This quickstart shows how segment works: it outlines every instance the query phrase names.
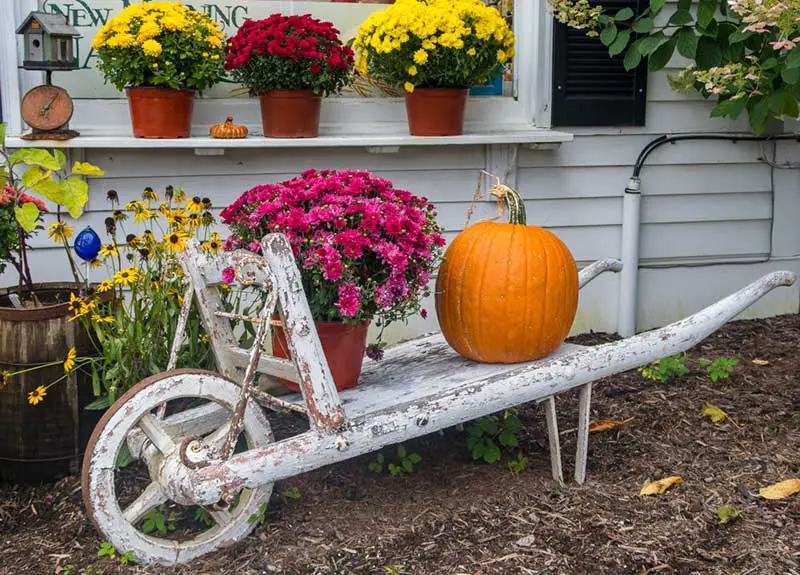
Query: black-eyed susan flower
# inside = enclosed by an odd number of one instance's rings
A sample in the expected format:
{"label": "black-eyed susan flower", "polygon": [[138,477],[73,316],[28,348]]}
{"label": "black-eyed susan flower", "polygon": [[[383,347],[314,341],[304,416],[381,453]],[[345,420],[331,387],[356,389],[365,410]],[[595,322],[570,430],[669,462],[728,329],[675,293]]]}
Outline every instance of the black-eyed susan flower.
{"label": "black-eyed susan flower", "polygon": [[178,204],[182,204],[185,201],[186,197],[185,190],[181,187],[180,186],[173,196],[173,200]]}
{"label": "black-eyed susan flower", "polygon": [[168,223],[174,228],[181,228],[186,225],[187,219],[187,214],[183,209],[177,208],[175,209],[169,210],[165,213],[165,217]]}
{"label": "black-eyed susan flower", "polygon": [[146,201],[158,201],[159,199],[157,194],[152,188],[148,186],[149,187],[145,187],[142,193],[142,199]]}
{"label": "black-eyed susan flower", "polygon": [[34,406],[41,402],[47,394],[45,386],[38,386],[36,389],[28,394],[28,403]]}
{"label": "black-eyed susan flower", "polygon": [[173,253],[178,253],[185,250],[189,236],[184,232],[176,230],[164,236],[163,241],[165,246]]}
{"label": "black-eyed susan flower", "polygon": [[133,212],[133,218],[135,223],[142,223],[154,218],[155,214],[146,205],[139,201],[133,201],[126,204],[125,208]]}
{"label": "black-eyed susan flower", "polygon": [[104,220],[105,227],[107,234],[111,235],[113,236],[116,232],[116,221],[113,217],[109,217]]}
{"label": "black-eyed susan flower", "polygon": [[113,219],[116,221],[123,221],[127,219],[127,214],[120,210],[115,210],[112,215],[113,215]]}
{"label": "black-eyed susan flower", "polygon": [[212,205],[211,199],[207,197],[203,197],[202,200],[203,205],[205,210],[207,210],[211,209]]}
{"label": "black-eyed susan flower", "polygon": [[165,191],[165,196],[168,200],[172,201],[174,194],[174,187],[171,185],[167,185]]}
{"label": "black-eyed susan flower", "polygon": [[75,293],[70,293],[70,299],[68,303],[68,311],[74,314],[76,318],[81,311],[81,307],[85,305],[82,299],[74,294]]}
{"label": "black-eyed susan flower", "polygon": [[172,287],[168,289],[168,291],[169,295],[175,298],[180,305],[184,304],[183,303],[183,295],[181,294],[177,288]]}
{"label": "black-eyed susan flower", "polygon": [[201,244],[201,250],[207,253],[214,254],[218,254],[222,249],[222,243],[220,239],[220,235],[218,232],[214,232],[209,239]]}
{"label": "black-eyed susan flower", "polygon": [[94,314],[91,319],[95,322],[98,323],[114,323],[114,318],[111,316],[101,316],[97,314]]}
{"label": "black-eyed susan flower", "polygon": [[142,233],[141,238],[142,242],[147,246],[154,246],[157,242],[153,233],[149,230],[146,230]]}
{"label": "black-eyed susan flower", "polygon": [[139,272],[134,268],[130,267],[121,270],[113,275],[114,283],[118,285],[124,285],[126,286],[138,280],[140,276]]}
{"label": "black-eyed susan flower", "polygon": [[51,224],[48,233],[48,237],[58,244],[67,244],[68,239],[72,237],[74,230],[74,228],[60,221],[58,221]]}
{"label": "black-eyed susan flower", "polygon": [[107,200],[113,204],[119,202],[119,198],[118,193],[116,190],[110,189],[109,191],[108,189],[106,196]]}
{"label": "black-eyed susan flower", "polygon": [[134,234],[128,234],[126,237],[126,244],[130,247],[136,249],[139,245],[141,240]]}
{"label": "black-eyed susan flower", "polygon": [[104,293],[110,291],[114,286],[114,282],[110,280],[103,280],[98,286],[96,290],[99,293]]}
{"label": "black-eyed susan flower", "polygon": [[97,258],[93,258],[93,259],[89,261],[89,267],[92,269],[96,269],[102,267],[102,262]]}
{"label": "black-eyed susan flower", "polygon": [[212,213],[209,211],[205,211],[202,215],[202,220],[204,227],[208,227],[214,224],[216,220]]}
{"label": "black-eyed susan flower", "polygon": [[75,347],[73,347],[68,350],[63,363],[65,373],[70,373],[74,369],[76,362],[77,352]]}
{"label": "black-eyed susan flower", "polygon": [[149,250],[145,248],[142,248],[138,250],[140,257],[141,261],[147,261],[149,258],[150,254],[150,250]]}
{"label": "black-eyed susan flower", "polygon": [[204,205],[202,200],[199,196],[195,196],[186,201],[185,209],[191,213],[199,213],[203,211]]}
{"label": "black-eyed susan flower", "polygon": [[199,227],[202,223],[202,218],[201,214],[197,213],[190,213],[186,219],[186,224],[189,229],[195,229]]}
{"label": "black-eyed susan flower", "polygon": [[111,256],[115,256],[119,255],[119,253],[116,244],[104,244],[101,248],[99,252],[98,252],[100,256],[106,257]]}

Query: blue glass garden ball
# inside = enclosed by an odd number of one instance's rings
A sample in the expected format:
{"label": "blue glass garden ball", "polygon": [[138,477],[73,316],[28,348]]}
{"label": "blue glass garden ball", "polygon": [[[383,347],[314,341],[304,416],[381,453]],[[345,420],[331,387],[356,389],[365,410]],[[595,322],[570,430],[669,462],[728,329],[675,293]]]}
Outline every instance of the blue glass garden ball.
{"label": "blue glass garden ball", "polygon": [[88,262],[96,258],[102,246],[101,239],[91,227],[88,226],[76,236],[74,243],[74,250],[80,258]]}

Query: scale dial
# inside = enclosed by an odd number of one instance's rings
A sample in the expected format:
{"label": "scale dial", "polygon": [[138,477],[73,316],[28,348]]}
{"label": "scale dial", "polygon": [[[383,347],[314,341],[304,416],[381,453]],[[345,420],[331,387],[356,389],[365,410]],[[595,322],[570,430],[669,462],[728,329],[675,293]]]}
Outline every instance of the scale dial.
{"label": "scale dial", "polygon": [[21,107],[22,117],[27,124],[36,130],[53,131],[67,125],[73,114],[74,109],[72,100],[66,90],[57,86],[43,85],[32,89],[24,96]]}

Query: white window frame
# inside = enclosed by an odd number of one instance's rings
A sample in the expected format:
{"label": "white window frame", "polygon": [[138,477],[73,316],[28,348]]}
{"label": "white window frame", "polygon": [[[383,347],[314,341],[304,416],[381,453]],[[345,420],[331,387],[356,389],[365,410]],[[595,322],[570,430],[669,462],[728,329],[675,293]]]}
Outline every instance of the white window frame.
{"label": "white window frame", "polygon": [[[516,38],[514,97],[488,96],[471,97],[468,103],[465,132],[475,136],[495,134],[516,134],[515,137],[478,140],[474,143],[494,143],[561,142],[571,140],[571,135],[549,132],[552,82],[552,37],[553,25],[546,0],[515,0],[513,21]],[[345,141],[360,139],[381,146],[381,136],[407,130],[403,98],[334,98],[324,99],[322,115],[323,130],[328,137]],[[0,81],[2,85],[2,103],[8,135],[18,141],[25,128],[19,113],[21,97],[33,86],[43,83],[44,73],[21,70],[22,37],[15,34],[15,28],[30,11],[36,9],[37,0],[14,0],[2,9],[4,13],[0,21]],[[75,110],[70,126],[81,132],[82,147],[87,147],[91,138],[109,145],[122,138],[132,139],[128,108],[126,99],[75,99]],[[209,126],[229,114],[260,133],[260,113],[257,99],[201,99],[196,100],[192,126],[194,143],[208,133]],[[125,143],[125,147],[152,147],[153,140],[137,140]],[[325,140],[315,142],[306,141],[301,145],[321,145]],[[223,147],[233,147],[237,144],[227,143]],[[454,140],[450,143],[470,143]]]}

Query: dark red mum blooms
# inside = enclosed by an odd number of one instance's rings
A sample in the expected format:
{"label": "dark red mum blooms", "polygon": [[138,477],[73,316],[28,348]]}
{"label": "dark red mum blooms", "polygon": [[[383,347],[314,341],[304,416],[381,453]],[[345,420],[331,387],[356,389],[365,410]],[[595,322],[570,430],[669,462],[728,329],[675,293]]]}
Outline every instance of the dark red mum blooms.
{"label": "dark red mum blooms", "polygon": [[274,14],[263,20],[246,20],[226,46],[225,69],[231,71],[235,79],[249,88],[252,94],[260,94],[274,90],[309,89],[324,95],[337,93],[348,83],[354,58],[353,50],[341,42],[338,31],[331,22],[317,20],[308,15],[285,16],[280,14]]}
{"label": "dark red mum blooms", "polygon": [[363,171],[321,171],[309,170],[297,178],[280,183],[257,186],[246,192],[221,213],[221,218],[235,233],[225,243],[225,249],[245,248],[260,252],[259,240],[268,233],[281,232],[288,237],[298,264],[314,318],[318,320],[359,320],[379,318],[383,327],[392,321],[401,320],[419,311],[422,297],[428,294],[431,273],[439,262],[444,241],[440,227],[436,224],[434,207],[425,198],[394,188],[390,182]]}

